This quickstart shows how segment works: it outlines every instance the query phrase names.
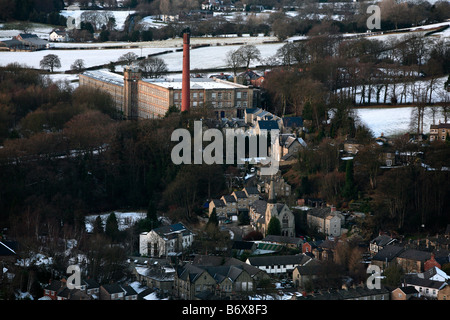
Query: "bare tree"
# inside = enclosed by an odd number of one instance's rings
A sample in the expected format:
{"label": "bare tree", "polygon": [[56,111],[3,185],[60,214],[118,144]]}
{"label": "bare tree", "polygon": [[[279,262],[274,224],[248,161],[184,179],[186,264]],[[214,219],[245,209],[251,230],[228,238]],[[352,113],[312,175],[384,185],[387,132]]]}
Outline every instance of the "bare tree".
{"label": "bare tree", "polygon": [[252,45],[245,45],[240,47],[237,51],[245,65],[246,69],[248,69],[251,62],[255,60],[260,60],[261,58],[261,53],[259,49],[256,46]]}
{"label": "bare tree", "polygon": [[46,54],[40,62],[40,67],[44,69],[45,68],[49,68],[52,73],[54,70],[54,68],[61,68],[61,62],[58,56],[54,54],[48,54],[47,56]]}
{"label": "bare tree", "polygon": [[80,71],[85,68],[85,63],[83,59],[76,59],[72,65],[71,64],[71,69],[75,70]]}
{"label": "bare tree", "polygon": [[123,61],[127,63],[129,65],[133,63],[138,58],[137,54],[136,54],[132,52],[128,52],[119,57],[118,61]]}
{"label": "bare tree", "polygon": [[105,11],[84,11],[81,15],[81,21],[87,23],[91,23],[95,30],[100,30],[104,26],[108,26],[108,24],[115,23],[115,19],[113,14],[111,12]]}
{"label": "bare tree", "polygon": [[226,57],[226,65],[232,69],[235,77],[237,76],[237,73],[239,69],[242,65],[242,60],[240,55],[238,51],[240,49],[235,49],[237,50],[231,50],[227,52]]}
{"label": "bare tree", "polygon": [[419,82],[419,83],[415,84],[412,90],[412,95],[413,103],[415,107],[412,112],[411,122],[412,121],[411,125],[416,127],[416,132],[418,135],[423,133],[424,121],[424,117],[427,98],[427,87]]}
{"label": "bare tree", "polygon": [[141,70],[143,77],[152,78],[158,78],[162,76],[163,74],[167,73],[168,69],[167,65],[163,59],[156,57],[150,57],[150,58],[142,60],[139,62],[139,66]]}

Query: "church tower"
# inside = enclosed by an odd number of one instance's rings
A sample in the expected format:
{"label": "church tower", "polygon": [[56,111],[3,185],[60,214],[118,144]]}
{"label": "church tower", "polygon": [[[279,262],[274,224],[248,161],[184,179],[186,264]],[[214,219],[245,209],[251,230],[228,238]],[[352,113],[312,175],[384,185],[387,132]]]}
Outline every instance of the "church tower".
{"label": "church tower", "polygon": [[273,215],[277,216],[276,211],[277,211],[276,207],[277,207],[275,192],[274,187],[274,183],[273,178],[271,178],[269,190],[269,194],[267,204],[265,215],[265,228],[266,232],[268,230],[268,226],[271,219]]}
{"label": "church tower", "polygon": [[295,237],[295,218],[292,212],[286,204],[282,203],[277,203],[276,199],[274,183],[273,178],[270,183],[269,195],[265,215],[265,229],[267,233],[269,223],[271,218],[273,217],[277,218],[280,222],[281,228],[281,235],[284,236]]}

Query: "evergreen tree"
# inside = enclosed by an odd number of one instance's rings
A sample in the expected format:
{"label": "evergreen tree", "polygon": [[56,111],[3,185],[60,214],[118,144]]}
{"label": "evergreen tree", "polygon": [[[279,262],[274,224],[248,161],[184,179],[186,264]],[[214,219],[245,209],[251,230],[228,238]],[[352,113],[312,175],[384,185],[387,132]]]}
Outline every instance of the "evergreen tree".
{"label": "evergreen tree", "polygon": [[152,224],[152,228],[154,228],[158,227],[158,223],[157,210],[155,203],[153,200],[150,200],[149,202],[149,206],[148,206],[146,219]]}
{"label": "evergreen tree", "polygon": [[248,212],[244,211],[240,213],[238,219],[240,225],[246,225],[250,224],[250,218]]}
{"label": "evergreen tree", "polygon": [[93,228],[93,233],[96,234],[103,234],[104,232],[104,226],[102,220],[100,216],[97,216],[97,217],[94,223]]}
{"label": "evergreen tree", "polygon": [[353,170],[353,160],[347,160],[346,169],[346,174],[345,183],[342,194],[344,198],[348,200],[355,199],[357,192],[356,187],[354,183]]}
{"label": "evergreen tree", "polygon": [[119,235],[119,231],[117,219],[114,212],[112,212],[108,217],[106,222],[105,229],[105,234],[113,240],[117,240],[117,239]]}
{"label": "evergreen tree", "polygon": [[267,233],[269,235],[281,235],[281,225],[279,219],[275,217],[272,217],[269,222]]}
{"label": "evergreen tree", "polygon": [[404,275],[404,273],[401,268],[398,264],[395,263],[390,265],[384,269],[383,274],[386,277],[382,280],[385,285],[394,286],[399,286]]}
{"label": "evergreen tree", "polygon": [[216,212],[216,208],[213,208],[213,209],[210,216],[207,224],[209,225],[213,225],[218,226],[218,220]]}

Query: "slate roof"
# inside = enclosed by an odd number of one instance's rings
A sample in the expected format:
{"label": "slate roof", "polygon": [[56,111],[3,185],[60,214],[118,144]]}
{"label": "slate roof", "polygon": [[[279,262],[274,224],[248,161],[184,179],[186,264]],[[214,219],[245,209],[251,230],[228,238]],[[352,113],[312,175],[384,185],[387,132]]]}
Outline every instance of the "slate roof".
{"label": "slate roof", "polygon": [[244,265],[210,265],[206,266],[187,264],[184,266],[177,269],[179,279],[187,281],[188,279],[191,283],[196,281],[200,275],[206,272],[218,283],[222,282],[225,279],[229,279],[234,282],[241,274],[245,270]]}
{"label": "slate roof", "polygon": [[253,194],[257,194],[258,196],[259,192],[258,189],[255,187],[247,187],[246,186],[245,191],[248,195]]}
{"label": "slate roof", "polygon": [[416,290],[414,286],[403,286],[405,287],[401,287],[397,288],[400,289],[403,293],[408,294],[415,294],[419,292]]}
{"label": "slate roof", "polygon": [[24,46],[24,44],[20,41],[16,39],[13,39],[9,40],[4,40],[0,42],[4,44],[9,48],[13,47],[17,47]]}
{"label": "slate roof", "polygon": [[190,230],[189,230],[181,223],[176,223],[178,224],[174,224],[167,226],[163,226],[152,230],[155,232],[160,236],[166,239],[172,239],[178,237],[179,232],[180,234],[181,232],[183,236],[192,234]]}
{"label": "slate roof", "polygon": [[110,294],[123,293],[124,291],[120,285],[116,283],[111,283],[113,284],[105,284],[101,286]]}
{"label": "slate roof", "polygon": [[260,214],[264,214],[266,211],[267,206],[267,202],[264,200],[255,200],[251,206],[254,210],[256,212]]}
{"label": "slate roof", "polygon": [[179,278],[185,281],[193,282],[205,271],[199,267],[192,264],[187,264],[177,269],[177,273],[178,277]]}
{"label": "slate roof", "polygon": [[410,260],[423,261],[429,260],[431,258],[431,254],[432,253],[414,249],[407,249],[399,254],[399,258],[402,258]]}
{"label": "slate roof", "polygon": [[404,248],[399,246],[393,245],[391,245],[386,247],[381,250],[376,254],[373,256],[372,260],[383,261],[391,261],[399,255],[404,249]]}
{"label": "slate roof", "polygon": [[313,295],[302,296],[297,298],[297,300],[349,300],[372,296],[382,294],[388,294],[389,290],[383,287],[379,289],[370,289],[366,287],[357,287],[353,288],[338,290],[330,290],[330,292],[320,293]]}
{"label": "slate roof", "polygon": [[371,239],[371,243],[376,244],[379,246],[384,246],[388,244],[388,243],[394,239],[389,236],[385,235],[380,235],[378,236],[372,240]]}
{"label": "slate roof", "polygon": [[234,193],[236,197],[236,198],[240,198],[243,199],[247,198],[247,194],[243,191],[235,191]]}
{"label": "slate roof", "polygon": [[212,202],[214,203],[215,207],[224,207],[226,206],[224,202],[220,199],[213,199]]}
{"label": "slate roof", "polygon": [[285,243],[289,243],[294,244],[303,243],[303,240],[300,238],[286,236],[276,235],[268,235],[262,240],[265,241],[272,242]]}
{"label": "slate roof", "polygon": [[318,207],[308,210],[307,214],[310,215],[317,217],[324,218],[326,218],[331,212],[331,208],[329,207]]}
{"label": "slate roof", "polygon": [[226,202],[228,203],[229,202],[231,203],[236,202],[236,198],[234,196],[230,195],[224,195],[223,197],[225,201]]}
{"label": "slate roof", "polygon": [[262,130],[277,130],[279,129],[277,121],[269,120],[259,120],[258,123],[259,129]]}
{"label": "slate roof", "polygon": [[27,33],[20,33],[19,36],[23,39],[37,38],[39,37],[35,34]]}
{"label": "slate roof", "polygon": [[251,114],[255,113],[259,110],[261,109],[257,108],[248,108],[244,111],[248,114]]}
{"label": "slate roof", "polygon": [[95,280],[91,279],[84,279],[86,280],[82,280],[86,285],[87,289],[99,288],[100,286]]}
{"label": "slate roof", "polygon": [[237,281],[236,280],[243,271],[242,267],[232,265],[234,266],[213,266],[205,267],[205,270],[219,283],[223,281],[223,280],[227,278],[231,280],[233,282]]}
{"label": "slate roof", "polygon": [[437,281],[426,279],[424,279],[414,276],[410,277],[406,277],[405,279],[405,283],[409,285],[416,286],[427,287],[425,288],[439,289],[443,288],[446,284],[446,282],[441,281]]}
{"label": "slate roof", "polygon": [[123,285],[125,286],[122,286],[123,291],[125,291],[125,296],[128,296],[137,295],[137,293],[132,287],[128,285]]}

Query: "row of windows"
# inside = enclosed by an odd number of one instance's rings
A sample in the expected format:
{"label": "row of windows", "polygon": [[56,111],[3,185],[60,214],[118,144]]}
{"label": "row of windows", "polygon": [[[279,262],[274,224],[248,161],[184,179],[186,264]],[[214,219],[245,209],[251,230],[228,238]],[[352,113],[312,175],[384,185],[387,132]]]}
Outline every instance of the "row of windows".
{"label": "row of windows", "polygon": [[[204,96],[203,92],[198,92],[200,93],[194,92],[192,92],[191,98],[198,100],[203,100]],[[174,92],[174,100],[181,100],[182,94],[178,92]]]}
{"label": "row of windows", "polygon": [[140,94],[141,92],[149,95],[156,96],[162,98],[168,99],[168,91],[159,89],[152,86],[141,83],[140,82],[139,89]]}
{"label": "row of windows", "polygon": [[[211,92],[209,96],[210,100],[231,100],[232,98],[232,93],[230,92]],[[199,100],[203,100],[204,96],[204,92],[192,92],[192,96],[191,97],[196,100],[199,99]],[[242,99],[247,100],[248,98],[248,93],[246,92],[236,92],[236,99]],[[181,98],[182,94],[178,92],[174,92],[174,100],[181,100]]]}

